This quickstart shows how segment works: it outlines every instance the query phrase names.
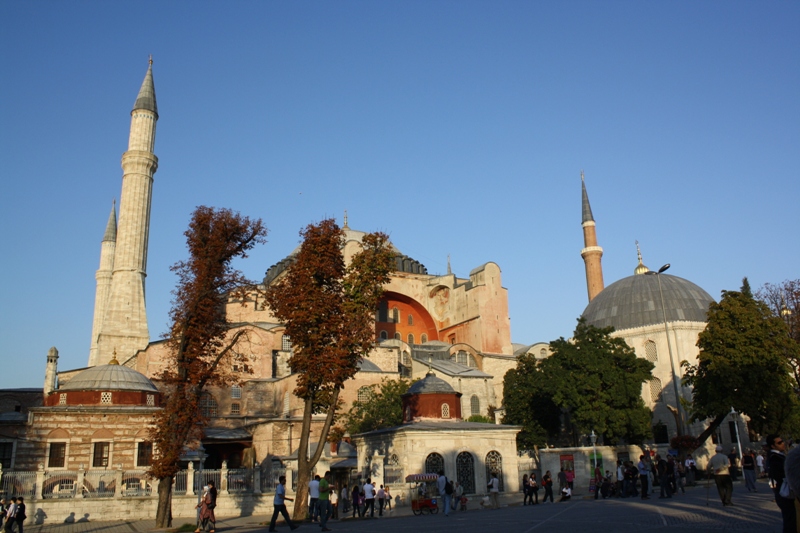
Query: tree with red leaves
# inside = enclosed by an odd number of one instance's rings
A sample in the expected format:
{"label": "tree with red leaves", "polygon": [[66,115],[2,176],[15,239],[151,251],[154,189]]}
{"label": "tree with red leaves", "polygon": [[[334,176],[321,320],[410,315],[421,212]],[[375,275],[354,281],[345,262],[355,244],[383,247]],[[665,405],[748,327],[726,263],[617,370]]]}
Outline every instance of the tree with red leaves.
{"label": "tree with red leaves", "polygon": [[168,354],[166,368],[158,378],[164,385],[165,406],[156,416],[150,435],[156,452],[150,473],[159,480],[156,528],[171,527],[171,494],[173,482],[184,447],[200,440],[205,423],[198,406],[205,386],[235,383],[236,379],[229,370],[232,362],[241,357],[238,348],[248,340],[244,329],[232,334],[225,313],[225,305],[229,297],[253,287],[253,283],[230,265],[234,258],[247,258],[247,252],[257,245],[266,241],[266,230],[260,219],[252,220],[230,210],[201,206],[196,209],[186,232],[189,259],[176,264],[170,269],[177,273],[179,279],[170,315],[172,324],[167,337]]}
{"label": "tree with red leaves", "polygon": [[[344,232],[331,218],[306,227],[300,234],[303,240],[300,250],[284,276],[266,290],[266,299],[276,318],[285,324],[286,333],[291,339],[294,350],[289,362],[292,372],[297,374],[297,385],[293,393],[304,401],[303,419],[298,452],[298,479],[294,519],[303,519],[307,512],[307,492],[312,470],[320,458],[339,403],[339,394],[345,382],[356,374],[360,360],[368,355],[375,342],[374,314],[392,269],[394,256],[385,233],[364,234],[360,250],[347,266],[343,256]],[[315,452],[308,456],[312,414],[316,413],[327,413]]]}

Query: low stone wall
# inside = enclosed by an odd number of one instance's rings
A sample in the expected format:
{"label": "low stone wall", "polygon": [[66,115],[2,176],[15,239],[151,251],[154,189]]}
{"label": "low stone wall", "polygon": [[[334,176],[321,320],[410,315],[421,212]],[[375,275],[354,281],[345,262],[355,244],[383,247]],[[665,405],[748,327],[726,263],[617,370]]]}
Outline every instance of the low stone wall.
{"label": "low stone wall", "polygon": [[[81,520],[95,521],[100,520],[138,520],[155,518],[157,506],[157,497],[126,497],[124,498],[83,498],[26,500],[28,511],[26,525],[68,523]],[[273,494],[219,494],[215,514],[221,517],[246,516],[259,515],[269,519],[273,510]],[[173,522],[176,526],[185,522],[194,523],[196,512],[197,496],[173,496],[172,503]],[[291,502],[286,502],[290,513],[292,512]]]}

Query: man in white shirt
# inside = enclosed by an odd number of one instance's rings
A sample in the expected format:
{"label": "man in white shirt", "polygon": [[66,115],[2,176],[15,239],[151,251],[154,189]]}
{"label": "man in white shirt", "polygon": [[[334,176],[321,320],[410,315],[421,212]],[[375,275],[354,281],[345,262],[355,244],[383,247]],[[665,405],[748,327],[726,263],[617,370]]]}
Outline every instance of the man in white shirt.
{"label": "man in white shirt", "polygon": [[368,509],[370,512],[370,518],[374,518],[374,514],[375,510],[374,506],[375,504],[375,490],[374,485],[371,484],[371,479],[367,479],[367,481],[363,488],[365,496],[365,504],[364,515],[366,515]]}
{"label": "man in white shirt", "polygon": [[686,480],[687,485],[691,486],[695,486],[695,474],[696,464],[690,453],[688,454],[684,464],[685,468]]}
{"label": "man in white shirt", "polygon": [[488,485],[489,490],[489,494],[492,506],[492,509],[499,509],[499,482],[496,472],[492,472],[492,476],[491,480]]}
{"label": "man in white shirt", "polygon": [[764,477],[765,475],[764,457],[762,453],[758,453],[756,456],[756,465],[758,469],[758,476],[760,477]]}
{"label": "man in white shirt", "polygon": [[730,462],[728,457],[722,453],[723,448],[720,446],[716,446],[716,453],[709,462],[709,468],[715,476],[715,480],[720,498],[724,506],[732,505],[731,498],[733,489],[733,485],[730,473]]}
{"label": "man in white shirt", "polygon": [[443,469],[438,472],[439,477],[437,479],[437,488],[443,504],[444,514],[445,517],[449,516],[450,507],[451,501],[451,494],[447,494],[447,487],[448,481],[445,475]]}
{"label": "man in white shirt", "polygon": [[309,514],[311,518],[312,522],[316,522],[319,512],[318,507],[320,479],[320,475],[316,475],[312,481],[308,484],[310,501],[309,506]]}

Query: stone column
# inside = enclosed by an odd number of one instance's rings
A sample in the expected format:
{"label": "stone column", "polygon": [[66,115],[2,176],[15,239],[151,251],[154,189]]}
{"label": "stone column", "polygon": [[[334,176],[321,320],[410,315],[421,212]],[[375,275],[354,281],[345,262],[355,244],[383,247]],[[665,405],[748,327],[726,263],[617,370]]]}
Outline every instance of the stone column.
{"label": "stone column", "polygon": [[39,500],[43,499],[43,487],[45,479],[45,475],[44,466],[42,463],[39,463],[36,475],[36,483],[35,487],[34,500]]}
{"label": "stone column", "polygon": [[77,479],[75,485],[75,498],[84,498],[84,492],[83,490],[85,482],[85,476],[86,472],[82,463],[78,471]]}
{"label": "stone column", "polygon": [[286,482],[286,493],[290,493],[294,492],[292,488],[293,484],[293,469],[288,464],[285,472]]}
{"label": "stone column", "polygon": [[194,485],[194,467],[191,461],[188,463],[187,476],[187,485],[186,496],[195,496]]}
{"label": "stone column", "polygon": [[373,454],[372,461],[370,471],[373,483],[373,485],[378,486],[384,484],[384,455],[380,455],[376,449],[374,456]]}
{"label": "stone column", "polygon": [[122,485],[123,479],[123,472],[122,467],[120,464],[115,473],[115,489],[114,498],[121,498],[123,491]]}
{"label": "stone column", "polygon": [[253,480],[253,494],[261,494],[261,470],[260,466],[258,462],[254,463]]}
{"label": "stone column", "polygon": [[226,459],[222,463],[222,467],[220,473],[220,485],[221,485],[220,489],[223,494],[229,494],[228,485],[228,465]]}

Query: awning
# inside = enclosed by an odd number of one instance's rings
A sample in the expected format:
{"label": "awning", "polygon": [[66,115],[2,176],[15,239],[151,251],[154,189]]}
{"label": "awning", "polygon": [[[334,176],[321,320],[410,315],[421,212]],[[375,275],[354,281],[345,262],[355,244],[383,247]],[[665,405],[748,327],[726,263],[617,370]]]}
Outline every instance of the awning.
{"label": "awning", "polygon": [[432,473],[425,473],[423,474],[414,474],[406,476],[405,481],[408,482],[424,482],[437,481],[439,475]]}
{"label": "awning", "polygon": [[331,464],[330,469],[352,469],[357,468],[357,458],[347,458],[349,459],[344,459],[337,462]]}
{"label": "awning", "polygon": [[252,442],[252,435],[244,429],[238,428],[212,428],[205,428],[203,441],[206,442],[214,441],[235,442]]}

